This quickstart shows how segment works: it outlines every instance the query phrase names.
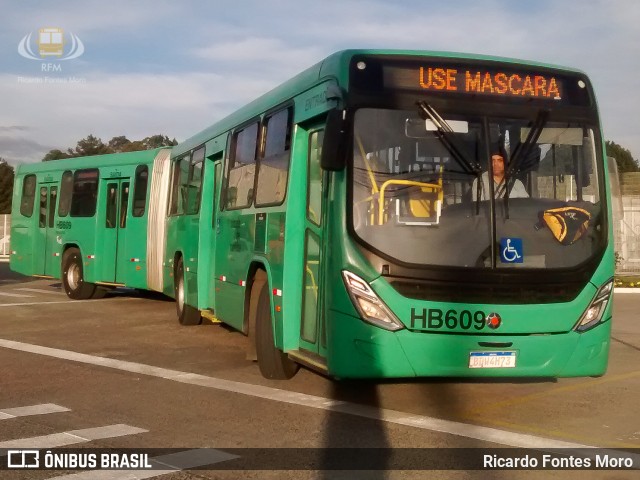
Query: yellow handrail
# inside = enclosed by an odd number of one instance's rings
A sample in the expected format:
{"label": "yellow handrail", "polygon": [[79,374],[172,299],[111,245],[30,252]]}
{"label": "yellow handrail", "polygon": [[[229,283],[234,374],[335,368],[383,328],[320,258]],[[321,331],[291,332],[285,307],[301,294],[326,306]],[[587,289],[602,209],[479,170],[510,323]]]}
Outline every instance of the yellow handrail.
{"label": "yellow handrail", "polygon": [[439,200],[442,192],[442,186],[439,184],[420,182],[408,180],[396,180],[393,179],[385,181],[380,189],[380,193],[378,199],[378,225],[382,225],[384,220],[384,193],[387,187],[392,184],[398,185],[415,186],[423,188],[429,188],[439,192]]}

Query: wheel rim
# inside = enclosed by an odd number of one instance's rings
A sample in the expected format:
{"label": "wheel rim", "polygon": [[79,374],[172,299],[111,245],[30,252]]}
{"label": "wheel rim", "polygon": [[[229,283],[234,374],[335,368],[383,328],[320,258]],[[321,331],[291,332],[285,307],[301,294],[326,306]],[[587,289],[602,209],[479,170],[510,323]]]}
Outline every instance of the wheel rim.
{"label": "wheel rim", "polygon": [[71,290],[76,290],[79,286],[81,279],[81,275],[79,266],[75,263],[68,268],[67,275],[67,282]]}

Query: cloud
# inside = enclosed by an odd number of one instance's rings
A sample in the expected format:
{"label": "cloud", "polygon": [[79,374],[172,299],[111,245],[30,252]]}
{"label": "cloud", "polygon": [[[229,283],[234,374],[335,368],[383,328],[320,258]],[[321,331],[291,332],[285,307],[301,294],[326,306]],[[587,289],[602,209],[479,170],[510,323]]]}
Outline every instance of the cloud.
{"label": "cloud", "polygon": [[134,2],[123,0],[112,0],[108,2],[77,0],[65,1],[64,8],[55,3],[43,3],[39,2],[30,4],[24,2],[19,6],[14,5],[2,9],[6,24],[15,29],[25,30],[25,33],[46,26],[57,26],[83,33],[98,32],[113,33],[113,30],[127,27],[138,28],[151,20],[156,21],[169,20],[180,14],[181,6],[173,2],[159,0],[155,1],[150,0]]}
{"label": "cloud", "polygon": [[217,2],[103,1],[66,1],[64,10],[53,4],[14,2],[2,12],[0,39],[13,47],[25,33],[44,25],[58,25],[80,35],[87,46],[87,54],[73,62],[74,75],[86,78],[85,85],[19,85],[7,70],[24,71],[24,64],[15,52],[6,52],[5,72],[0,72],[1,124],[31,126],[30,139],[67,148],[90,132],[103,137],[125,134],[132,139],[160,132],[182,140],[335,51],[347,48],[390,48],[456,51],[520,58],[575,67],[587,71],[595,86],[607,138],[616,140],[640,158],[640,141],[629,113],[640,108],[635,82],[640,66],[636,50],[640,42],[640,2],[594,0],[586,4],[565,0],[541,0],[535,4],[497,0],[448,2],[421,0],[387,2],[380,0],[355,0],[312,2],[238,0]]}
{"label": "cloud", "polygon": [[233,71],[251,77],[259,78],[270,83],[270,89],[321,60],[328,53],[315,46],[292,46],[280,39],[268,37],[257,37],[253,36],[231,41],[220,42],[191,50],[190,54],[201,60],[201,68],[210,68],[219,71]]}
{"label": "cloud", "polygon": [[30,128],[26,126],[12,125],[14,126],[1,126],[0,124],[0,135],[1,135],[5,133],[17,132],[26,131]]}
{"label": "cloud", "polygon": [[25,137],[19,137],[7,136],[0,134],[0,157],[5,159],[10,164],[15,165],[22,162],[26,158],[41,160],[45,153],[54,148]]}
{"label": "cloud", "polygon": [[[75,146],[76,142],[91,133],[106,141],[116,135],[124,135],[133,140],[159,133],[184,140],[272,87],[268,81],[244,75],[201,73],[154,75],[134,74],[109,74],[94,72],[82,77],[83,83],[27,83],[12,75],[0,75],[0,95],[4,100],[0,116],[0,124],[21,126],[17,127],[0,127],[0,156],[22,161],[39,161],[46,152],[53,148],[64,149]],[[23,135],[27,128],[29,132],[28,138]]]}

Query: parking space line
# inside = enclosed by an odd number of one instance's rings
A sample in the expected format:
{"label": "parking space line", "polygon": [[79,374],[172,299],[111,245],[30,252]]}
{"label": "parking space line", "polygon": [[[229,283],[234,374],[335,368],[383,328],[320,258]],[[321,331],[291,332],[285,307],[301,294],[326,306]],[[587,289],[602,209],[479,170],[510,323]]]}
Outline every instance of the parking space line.
{"label": "parking space line", "polygon": [[29,295],[13,293],[5,292],[0,292],[0,296],[3,296],[15,298],[32,298],[33,296],[34,295]]}
{"label": "parking space line", "polygon": [[45,289],[29,288],[16,288],[13,290],[19,291],[23,291],[37,293],[41,293],[53,295],[59,295],[62,293],[61,290],[54,291]]}
{"label": "parking space line", "polygon": [[306,407],[342,413],[384,422],[444,433],[514,447],[541,449],[546,448],[589,448],[589,445],[575,443],[459,422],[363,405],[269,387],[226,380],[208,376],[97,356],[8,340],[0,338],[0,347],[93,365],[115,369],[228,392],[232,392],[259,398]]}
{"label": "parking space line", "polygon": [[[68,305],[80,304],[90,302],[103,302],[103,299],[83,300],[74,300],[68,299],[61,301],[55,301],[33,302],[10,303],[4,304],[0,304],[0,308],[4,307],[25,306],[41,305],[64,304],[70,304]],[[125,297],[123,298],[119,298],[119,300],[128,300],[141,299],[137,297]]]}
{"label": "parking space line", "polygon": [[41,415],[53,413],[66,412],[71,411],[68,408],[53,404],[39,404],[41,405],[36,405],[3,409],[0,410],[0,420],[2,420],[24,416]]}
{"label": "parking space line", "polygon": [[73,474],[53,477],[48,480],[119,480],[123,478],[140,479],[144,479],[151,478],[175,472],[209,465],[238,458],[239,456],[212,449],[195,449],[182,452],[150,458],[150,464],[155,468],[164,468],[161,470],[129,470],[125,472],[114,470],[108,470],[90,471]]}
{"label": "parking space line", "polygon": [[69,431],[41,436],[11,440],[0,442],[0,449],[27,448],[54,448],[97,440],[124,436],[148,432],[147,430],[122,424],[114,425]]}

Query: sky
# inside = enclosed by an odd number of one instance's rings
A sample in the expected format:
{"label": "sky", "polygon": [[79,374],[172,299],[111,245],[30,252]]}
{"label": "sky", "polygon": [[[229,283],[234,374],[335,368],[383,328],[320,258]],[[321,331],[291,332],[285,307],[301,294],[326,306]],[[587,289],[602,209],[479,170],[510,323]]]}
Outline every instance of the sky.
{"label": "sky", "polygon": [[[134,141],[158,133],[182,141],[332,53],[347,48],[374,48],[439,50],[513,57],[578,68],[588,73],[596,91],[605,137],[629,149],[636,160],[640,158],[640,135],[637,130],[640,107],[640,4],[637,0],[538,0],[534,1],[494,0],[394,0],[259,0],[173,0],[74,0],[53,2],[0,0],[0,156],[13,164],[38,161],[51,149],[65,150],[90,133],[106,141],[122,134]],[[62,28],[68,41],[72,33],[85,46],[82,55],[61,61],[24,58],[17,50],[24,37],[46,27]],[[63,55],[73,55],[69,43]],[[31,49],[38,54],[34,41]]]}

